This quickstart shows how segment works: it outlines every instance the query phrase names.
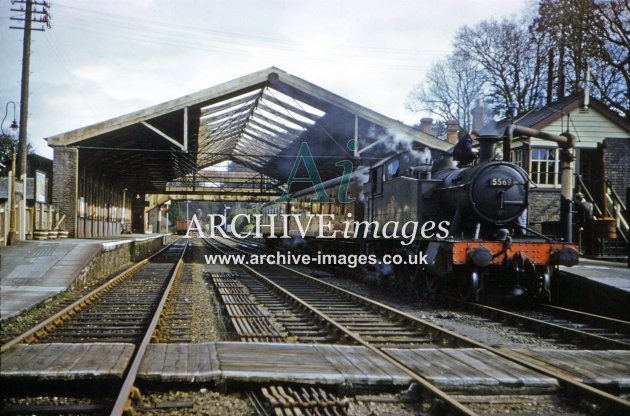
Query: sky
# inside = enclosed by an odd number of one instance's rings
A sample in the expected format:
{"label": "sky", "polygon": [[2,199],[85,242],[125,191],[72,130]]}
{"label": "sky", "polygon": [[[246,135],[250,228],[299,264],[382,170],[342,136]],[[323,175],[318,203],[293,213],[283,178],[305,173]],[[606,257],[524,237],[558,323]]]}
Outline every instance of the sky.
{"label": "sky", "polygon": [[[28,139],[38,154],[53,158],[44,138],[119,116],[229,81],[272,66],[276,67],[389,117],[411,124],[430,114],[411,113],[405,106],[410,91],[421,82],[432,63],[444,58],[451,52],[454,35],[462,25],[474,25],[484,19],[520,15],[533,6],[531,0],[269,0],[49,0],[52,29],[32,32],[28,133]],[[6,132],[13,118],[12,100],[17,104],[17,121],[19,117],[23,31],[9,29],[16,23],[9,18],[21,14],[11,11],[11,0],[0,0],[0,117],[6,117],[3,127]]]}

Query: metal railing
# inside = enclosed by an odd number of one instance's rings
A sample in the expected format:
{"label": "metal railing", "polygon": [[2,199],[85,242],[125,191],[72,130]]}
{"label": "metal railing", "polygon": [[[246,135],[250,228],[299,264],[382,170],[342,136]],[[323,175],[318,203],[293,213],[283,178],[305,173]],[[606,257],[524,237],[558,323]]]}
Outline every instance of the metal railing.
{"label": "metal railing", "polygon": [[584,195],[587,201],[591,202],[593,205],[593,212],[597,217],[608,216],[614,218],[616,222],[616,227],[618,235],[619,235],[627,245],[629,243],[630,229],[627,208],[620,197],[615,190],[610,180],[606,180],[607,190],[606,196],[607,202],[606,212],[604,213],[601,208],[596,204],[592,195],[582,180],[581,176],[577,176],[577,182],[578,188]]}
{"label": "metal railing", "polygon": [[608,202],[608,207],[613,207],[612,210],[608,210],[611,217],[615,218],[618,232],[626,243],[629,243],[629,234],[630,228],[628,222],[628,215],[627,208],[620,197],[615,190],[610,180],[606,180],[607,188],[609,191],[606,195]]}

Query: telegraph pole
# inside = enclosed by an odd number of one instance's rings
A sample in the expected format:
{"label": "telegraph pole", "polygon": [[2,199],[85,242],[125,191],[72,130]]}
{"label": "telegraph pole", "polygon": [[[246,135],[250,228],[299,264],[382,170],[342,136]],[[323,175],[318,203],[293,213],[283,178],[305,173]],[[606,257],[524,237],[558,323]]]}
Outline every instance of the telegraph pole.
{"label": "telegraph pole", "polygon": [[[31,34],[32,30],[45,31],[44,24],[50,29],[50,16],[48,12],[49,5],[46,1],[34,0],[15,0],[11,9],[14,12],[23,13],[23,15],[9,18],[14,21],[21,22],[24,26],[10,26],[11,29],[24,30],[23,45],[20,111],[20,119],[18,149],[19,161],[19,177],[25,179],[27,173],[27,132],[29,88],[30,54]],[[33,28],[32,23],[42,23],[42,28]],[[27,186],[24,179],[23,186]],[[37,8],[41,5],[41,9]]]}

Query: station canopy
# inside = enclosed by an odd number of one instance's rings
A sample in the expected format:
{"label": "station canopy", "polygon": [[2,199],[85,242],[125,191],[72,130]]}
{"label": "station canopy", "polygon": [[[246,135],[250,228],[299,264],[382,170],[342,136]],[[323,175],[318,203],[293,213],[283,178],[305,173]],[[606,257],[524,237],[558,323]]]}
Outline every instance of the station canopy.
{"label": "station canopy", "polygon": [[[286,182],[303,143],[307,144],[323,181],[338,176],[344,171],[334,164],[341,160],[351,160],[354,166],[373,164],[384,157],[407,147],[445,151],[452,147],[447,142],[359,105],[277,68],[272,67],[219,85],[135,112],[47,138],[48,144],[53,147],[73,147],[79,149],[79,166],[94,174],[112,178],[135,192],[164,193],[169,188],[188,185],[202,192],[204,183],[217,184],[216,171],[226,177],[226,169],[240,172],[242,179],[257,176],[275,188]],[[233,168],[216,168],[228,164]]]}

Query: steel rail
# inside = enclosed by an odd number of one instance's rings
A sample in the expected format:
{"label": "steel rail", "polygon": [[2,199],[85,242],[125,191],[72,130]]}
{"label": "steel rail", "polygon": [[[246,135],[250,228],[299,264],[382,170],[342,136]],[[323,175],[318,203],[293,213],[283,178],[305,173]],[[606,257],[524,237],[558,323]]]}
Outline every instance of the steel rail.
{"label": "steel rail", "polygon": [[32,343],[45,336],[64,322],[68,320],[101,296],[133,275],[148,263],[147,258],[127,269],[97,288],[73,302],[73,303],[54,314],[25,332],[6,343],[0,348],[0,352],[3,353],[18,343]]}
{"label": "steel rail", "polygon": [[[435,399],[438,399],[444,402],[458,414],[473,416],[478,415],[473,411],[458,401],[453,399],[450,395],[438,388],[425,378],[414,371],[395,358],[375,347],[368,342],[363,340],[359,335],[349,330],[340,324],[323,312],[299,298],[247,265],[243,264],[238,266],[244,268],[265,282],[277,291],[282,293],[288,298],[317,315],[321,319],[358,344],[365,347],[402,371],[419,384],[421,388]],[[277,265],[291,272],[296,273],[311,278],[308,276],[290,269],[283,266]],[[246,251],[228,245],[228,247],[246,254]],[[226,254],[226,252],[215,246],[216,249]]]}
{"label": "steel rail", "polygon": [[537,328],[543,328],[553,330],[575,339],[579,339],[588,340],[610,349],[630,349],[630,343],[622,340],[614,339],[573,328],[550,322],[518,313],[476,303],[471,303],[470,306],[474,309],[483,313],[493,314],[520,322],[535,326]]}
{"label": "steel rail", "polygon": [[616,331],[622,332],[630,338],[630,322],[619,319],[589,313],[552,305],[543,304],[539,306],[544,310],[561,315],[569,316],[573,319],[583,319],[593,325],[597,325]]}
{"label": "steel rail", "polygon": [[[583,383],[572,376],[559,370],[546,368],[530,360],[522,354],[502,348],[496,348],[437,326],[401,311],[349,291],[321,281],[294,269],[281,265],[274,265],[290,272],[317,283],[345,293],[349,296],[359,299],[369,304],[386,309],[388,312],[418,323],[426,328],[434,327],[440,333],[447,334],[463,344],[488,351],[506,359],[550,377],[556,378],[565,389],[581,393],[591,401],[607,407],[609,414],[630,414],[630,401],[624,399]],[[433,396],[441,398],[446,394],[438,389],[425,379],[416,374],[394,358],[382,352],[363,340],[357,335],[333,321],[323,313],[305,303],[274,283],[270,281],[272,285],[277,287],[299,303],[313,310],[325,320],[357,342],[380,354],[385,354],[389,361],[398,365],[402,365],[402,369],[429,391],[437,390]],[[269,280],[247,265],[239,265],[246,268],[256,275],[266,280]],[[462,411],[473,412],[459,402],[453,401],[458,404],[454,409],[462,409]],[[222,243],[235,250],[248,254],[247,251]]]}
{"label": "steel rail", "polygon": [[32,343],[51,332],[58,326],[69,319],[111,289],[130,277],[147,264],[155,257],[159,255],[170,247],[169,244],[151,256],[135,264],[69,305],[33,327],[4,344],[0,348],[0,353],[4,353],[12,347],[20,343]]}
{"label": "steel rail", "polygon": [[131,412],[131,397],[134,392],[134,383],[143,358],[147,348],[151,341],[160,320],[169,295],[175,281],[181,273],[184,263],[183,258],[189,245],[187,241],[176,266],[173,270],[170,280],[158,305],[155,310],[153,317],[149,325],[142,341],[136,350],[135,355],[131,364],[128,368],[126,376],[110,415],[120,415]]}

